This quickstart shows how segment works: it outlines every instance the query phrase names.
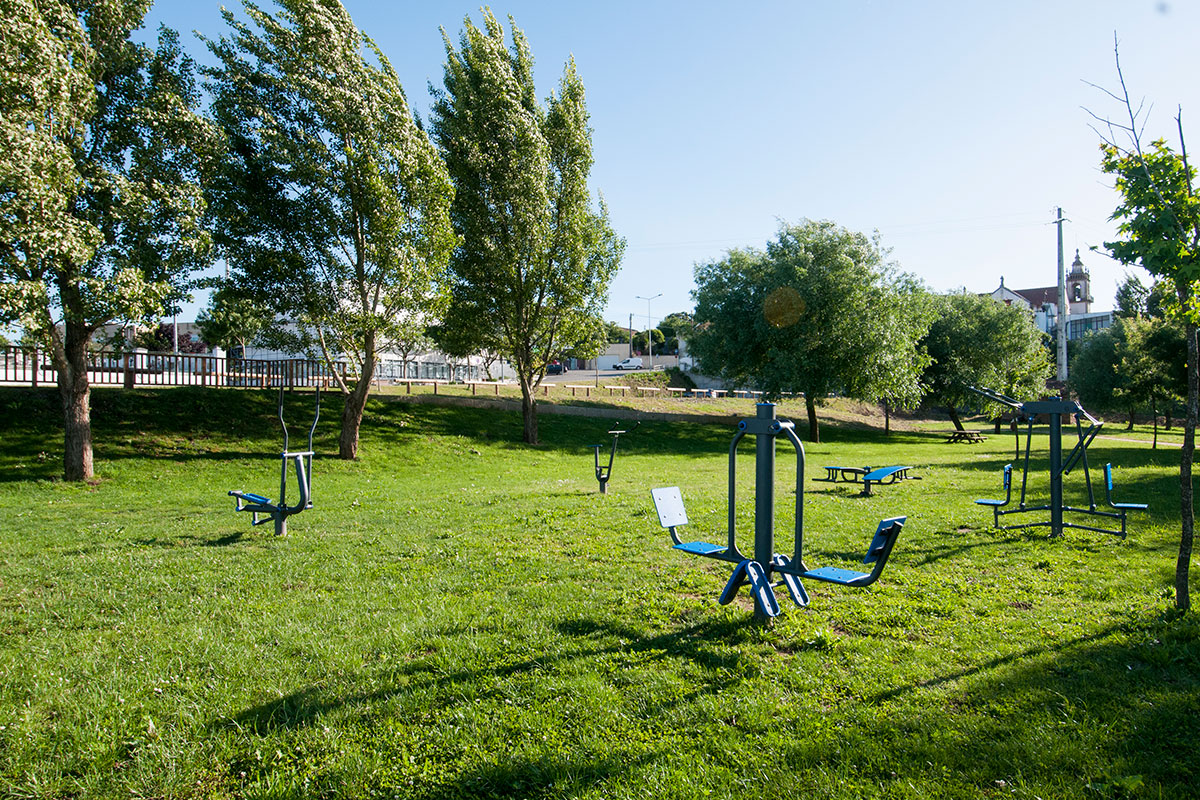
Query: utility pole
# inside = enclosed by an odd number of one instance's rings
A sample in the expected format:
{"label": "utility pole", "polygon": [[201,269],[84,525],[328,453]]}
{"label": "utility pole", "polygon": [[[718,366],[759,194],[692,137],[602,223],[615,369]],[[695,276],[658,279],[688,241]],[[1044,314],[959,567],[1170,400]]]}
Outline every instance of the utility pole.
{"label": "utility pole", "polygon": [[649,362],[649,368],[654,369],[652,336],[651,334],[653,326],[650,312],[651,308],[650,304],[652,300],[656,299],[664,295],[661,292],[651,297],[647,297],[637,296],[637,299],[643,299],[647,301],[647,321],[648,325],[647,332],[647,338]]}
{"label": "utility pole", "polygon": [[1068,378],[1067,349],[1067,325],[1069,314],[1069,299],[1067,294],[1063,247],[1063,224],[1064,220],[1061,208],[1057,208],[1057,218],[1055,222],[1058,228],[1057,235],[1058,295],[1057,364],[1057,381],[1065,383]]}
{"label": "utility pole", "polygon": [[633,358],[633,336],[634,334],[632,322],[633,322],[633,313],[630,313],[629,318],[629,358]]}

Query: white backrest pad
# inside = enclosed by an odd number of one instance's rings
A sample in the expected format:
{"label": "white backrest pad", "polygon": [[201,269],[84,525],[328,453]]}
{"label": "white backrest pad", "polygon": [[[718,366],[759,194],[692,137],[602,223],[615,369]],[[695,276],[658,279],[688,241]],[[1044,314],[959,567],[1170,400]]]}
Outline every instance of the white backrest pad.
{"label": "white backrest pad", "polygon": [[652,488],[651,493],[662,527],[669,528],[687,524],[688,520],[679,487]]}

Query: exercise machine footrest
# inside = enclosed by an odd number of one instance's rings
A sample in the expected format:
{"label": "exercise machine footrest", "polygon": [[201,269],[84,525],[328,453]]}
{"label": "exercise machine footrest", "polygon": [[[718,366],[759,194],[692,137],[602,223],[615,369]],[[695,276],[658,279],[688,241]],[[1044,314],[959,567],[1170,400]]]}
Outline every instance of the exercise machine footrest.
{"label": "exercise machine footrest", "polygon": [[710,555],[725,552],[727,547],[702,541],[694,541],[692,542],[685,542],[674,546],[674,549],[678,549],[687,552],[700,555]]}
{"label": "exercise machine footrest", "polygon": [[805,572],[803,577],[844,585],[851,585],[855,582],[869,578],[869,573],[832,567],[822,567]]}

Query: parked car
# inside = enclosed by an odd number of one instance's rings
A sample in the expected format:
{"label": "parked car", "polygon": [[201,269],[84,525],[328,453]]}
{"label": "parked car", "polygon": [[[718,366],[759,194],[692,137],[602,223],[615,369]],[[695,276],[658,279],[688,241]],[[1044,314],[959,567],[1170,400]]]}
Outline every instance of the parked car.
{"label": "parked car", "polygon": [[623,360],[614,365],[613,369],[618,370],[626,370],[643,369],[643,360],[639,357],[631,357]]}
{"label": "parked car", "polygon": [[567,371],[566,366],[558,361],[554,361],[547,365],[546,374],[552,375],[561,374]]}

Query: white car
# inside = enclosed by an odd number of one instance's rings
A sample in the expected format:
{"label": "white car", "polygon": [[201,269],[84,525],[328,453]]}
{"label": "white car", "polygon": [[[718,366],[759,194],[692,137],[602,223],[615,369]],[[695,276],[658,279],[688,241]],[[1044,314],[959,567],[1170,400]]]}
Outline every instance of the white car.
{"label": "white car", "polygon": [[643,360],[639,357],[633,357],[622,360],[613,366],[613,370],[624,370],[643,369]]}

